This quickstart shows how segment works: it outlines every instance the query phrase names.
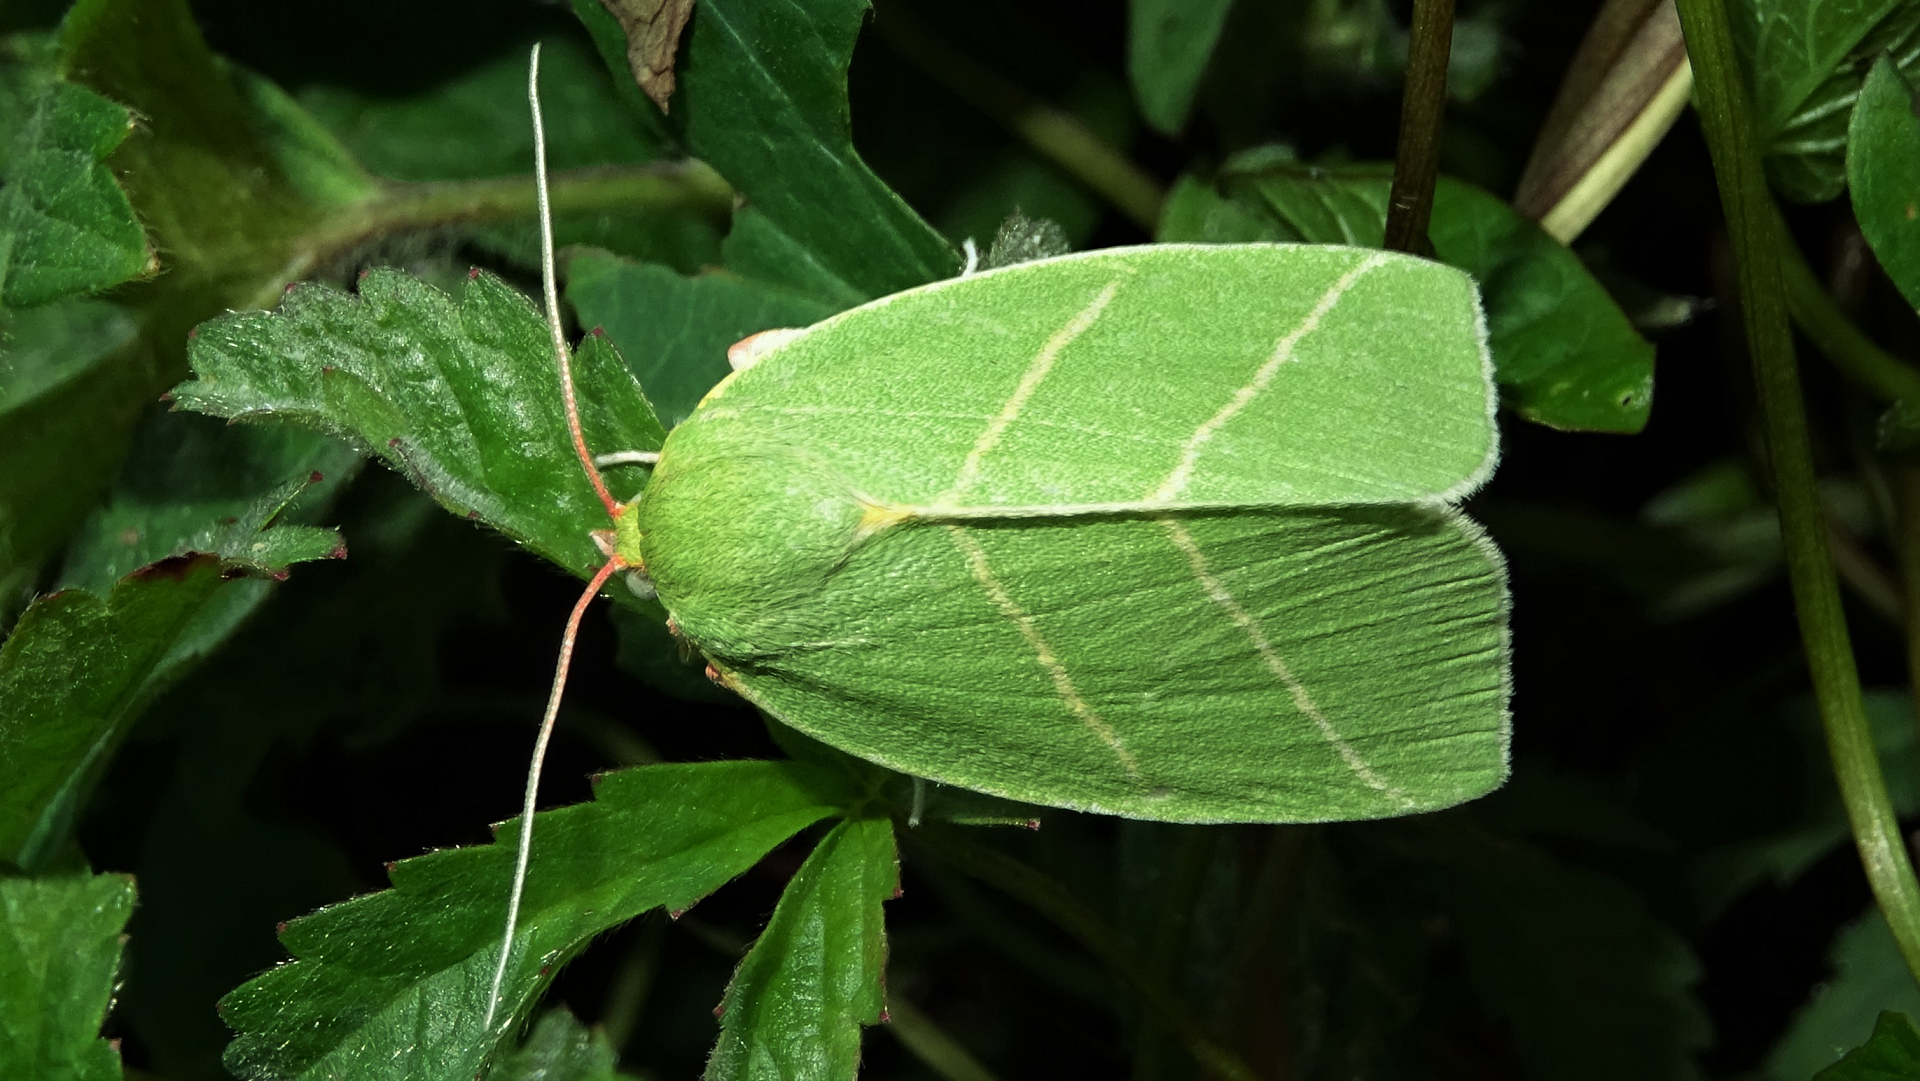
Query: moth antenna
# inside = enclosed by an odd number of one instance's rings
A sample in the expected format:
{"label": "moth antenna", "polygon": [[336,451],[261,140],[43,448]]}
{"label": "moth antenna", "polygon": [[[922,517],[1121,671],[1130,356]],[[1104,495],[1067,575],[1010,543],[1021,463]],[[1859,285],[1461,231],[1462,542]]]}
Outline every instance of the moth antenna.
{"label": "moth antenna", "polygon": [[599,570],[578,599],[566,624],[549,697],[530,763],[523,801],[514,873],[512,878],[505,927],[498,960],[491,984],[483,1030],[490,1030],[500,999],[500,993],[509,960],[530,859],[536,798],[544,759],[555,724],[579,627],[585,612],[600,590],[620,565],[618,559],[610,559]]}
{"label": "moth antenna", "polygon": [[[574,606],[563,635],[550,694],[529,765],[516,854],[501,945],[488,996],[482,1030],[490,1030],[499,1005],[501,989],[510,958],[530,859],[535,807],[542,768],[564,690],[574,645],[585,610],[623,561],[614,555],[599,569]],[[571,358],[559,317],[542,116],[538,93],[539,43],[530,50],[528,93],[533,129],[546,317],[559,372],[568,429],[581,464],[608,513],[617,517],[620,507],[611,497],[586,445],[580,424],[571,370]]]}
{"label": "moth antenna", "polygon": [[528,76],[528,95],[533,127],[544,298],[547,322],[560,375],[567,426],[579,460],[596,493],[610,515],[618,516],[619,504],[612,497],[586,445],[580,421],[571,367],[571,357],[559,315],[543,120],[538,91],[540,45],[536,42],[532,49]]}

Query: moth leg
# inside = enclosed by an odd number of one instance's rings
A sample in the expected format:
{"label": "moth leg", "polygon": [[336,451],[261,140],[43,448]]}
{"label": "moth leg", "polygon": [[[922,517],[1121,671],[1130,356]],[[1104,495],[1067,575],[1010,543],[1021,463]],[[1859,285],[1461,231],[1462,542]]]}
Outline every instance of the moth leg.
{"label": "moth leg", "polygon": [[658,462],[660,455],[658,451],[631,450],[596,455],[593,460],[595,465],[602,468],[620,465],[638,464],[643,465],[653,465]]}
{"label": "moth leg", "polygon": [[909,828],[917,828],[920,824],[925,812],[927,793],[927,783],[925,779],[915,775],[912,779],[913,795],[908,821]]}

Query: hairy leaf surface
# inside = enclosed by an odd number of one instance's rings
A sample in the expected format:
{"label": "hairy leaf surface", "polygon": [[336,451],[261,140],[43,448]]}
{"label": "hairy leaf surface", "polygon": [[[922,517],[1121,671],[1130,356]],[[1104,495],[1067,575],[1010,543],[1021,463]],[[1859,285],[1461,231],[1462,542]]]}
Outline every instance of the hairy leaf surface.
{"label": "hairy leaf surface", "polygon": [[[182,407],[231,418],[288,420],[343,437],[412,479],[449,510],[487,523],[574,573],[588,575],[604,561],[587,533],[609,525],[568,440],[558,375],[545,325],[529,300],[493,276],[475,272],[459,302],[397,271],[376,270],[364,275],[355,297],[319,285],[292,291],[276,312],[236,314],[201,326],[191,349],[198,378],[176,388],[174,398]],[[656,449],[664,436],[658,421],[618,354],[600,336],[589,336],[577,351],[574,369],[588,445],[597,452]],[[644,472],[628,468],[609,473],[618,498],[630,498],[644,481]]]}
{"label": "hairy leaf surface", "polygon": [[788,885],[764,932],[735,972],[721,1008],[722,1032],[704,1075],[707,1081],[852,1081],[858,1071],[862,1027],[880,1022],[884,1012],[886,947],[882,903],[897,894],[899,878],[892,823],[884,819],[858,819],[841,822],[819,844]]}
{"label": "hairy leaf surface", "polygon": [[133,130],[129,111],[83,87],[56,80],[47,83],[8,147],[0,174],[0,303],[20,308],[99,290],[153,272],[155,259],[129,202],[104,160]]}
{"label": "hairy leaf surface", "polygon": [[38,878],[0,878],[0,1077],[70,1081],[117,1081],[122,1076],[118,1048],[100,1036],[101,1024],[112,998],[121,950],[121,933],[134,906],[132,878],[123,875],[84,875]]}
{"label": "hairy leaf surface", "polygon": [[518,825],[509,822],[492,845],[435,852],[391,865],[392,889],[330,907],[289,923],[281,939],[297,959],[239,988],[222,1001],[222,1017],[241,1033],[225,1055],[228,1069],[249,1080],[334,1078],[379,1079],[471,1077],[482,1069],[499,1040],[513,1031],[558,969],[596,935],[657,906],[682,911],[739,874],[794,832],[834,812],[839,795],[831,780],[792,763],[742,761],[641,767],[602,776],[593,802],[541,813],[521,916],[495,1030],[480,1030],[500,940]]}

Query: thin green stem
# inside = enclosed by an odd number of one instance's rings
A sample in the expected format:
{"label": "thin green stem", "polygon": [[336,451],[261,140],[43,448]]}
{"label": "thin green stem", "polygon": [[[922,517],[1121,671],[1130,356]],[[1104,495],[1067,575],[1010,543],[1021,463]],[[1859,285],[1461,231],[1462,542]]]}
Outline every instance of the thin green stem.
{"label": "thin green stem", "polygon": [[1384,248],[1420,255],[1432,255],[1428,234],[1437,175],[1454,9],[1454,0],[1414,0],[1403,104],[1383,241]]}
{"label": "thin green stem", "polygon": [[1677,0],[1696,81],[1696,99],[1724,206],[1738,276],[1741,303],[1780,517],[1787,567],[1808,663],[1838,783],[1868,879],[1911,971],[1920,977],[1920,890],[1878,764],[1826,538],[1788,320],[1778,219],[1767,190],[1723,0]]}
{"label": "thin green stem", "polygon": [[1033,94],[959,50],[903,6],[889,3],[879,10],[873,25],[899,54],[949,90],[981,110],[1079,182],[1095,192],[1141,228],[1152,232],[1157,226],[1164,194],[1159,182],[1086,128],[1076,117]]}
{"label": "thin green stem", "polygon": [[888,1022],[886,1029],[935,1074],[947,1081],[998,1081],[996,1075],[977,1060],[963,1046],[925,1014],[903,998],[890,996],[887,1006]]}
{"label": "thin green stem", "polygon": [[1863,333],[1841,309],[1818,280],[1801,251],[1787,233],[1774,206],[1782,275],[1790,316],[1811,342],[1852,382],[1883,401],[1910,400],[1920,404],[1920,371],[1884,350]]}
{"label": "thin green stem", "polygon": [[1041,872],[1005,854],[957,836],[951,831],[929,826],[906,834],[907,841],[946,863],[1020,901],[1054,923],[1102,963],[1123,987],[1130,991],[1147,1016],[1174,1036],[1203,1070],[1223,1081],[1259,1081],[1256,1073],[1237,1053],[1214,1037],[1184,1000],[1155,973],[1102,917],[1061,884]]}
{"label": "thin green stem", "polygon": [[[1148,960],[1154,976],[1167,986],[1175,986],[1182,961],[1188,954],[1187,948],[1194,912],[1212,866],[1222,831],[1217,827],[1189,826],[1177,862],[1160,905],[1160,913],[1148,953]],[[1141,1033],[1134,1050],[1133,1081],[1152,1081],[1160,1075],[1165,1042],[1157,1030],[1149,1029]]]}
{"label": "thin green stem", "polygon": [[606,1003],[597,1022],[616,1052],[624,1050],[630,1042],[649,999],[659,970],[659,962],[667,921],[658,913],[651,913],[642,919],[633,943],[622,960],[609,986]]}
{"label": "thin green stem", "polygon": [[[533,176],[463,181],[383,184],[372,197],[328,217],[295,244],[289,261],[257,299],[256,307],[270,307],[287,282],[297,281],[342,254],[388,236],[454,226],[534,218],[538,196]],[[554,174],[549,180],[554,214],[620,211],[685,212],[724,222],[732,210],[733,190],[708,165],[695,161],[583,168]]]}

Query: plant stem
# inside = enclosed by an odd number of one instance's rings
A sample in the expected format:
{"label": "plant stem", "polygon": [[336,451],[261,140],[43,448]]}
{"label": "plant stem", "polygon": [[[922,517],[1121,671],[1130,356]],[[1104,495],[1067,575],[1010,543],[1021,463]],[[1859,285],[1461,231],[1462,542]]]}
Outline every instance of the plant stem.
{"label": "plant stem", "polygon": [[1438,164],[1454,9],[1453,0],[1414,0],[1401,120],[1388,206],[1383,247],[1429,257],[1432,249],[1428,236]]}
{"label": "plant stem", "polygon": [[1889,470],[1894,499],[1894,543],[1900,577],[1904,587],[1905,621],[1909,683],[1915,701],[1920,703],[1920,468],[1903,462],[1892,462]]}
{"label": "plant stem", "polygon": [[959,50],[909,10],[898,4],[887,4],[877,13],[873,26],[900,55],[943,86],[987,114],[1079,182],[1091,189],[1149,234],[1157,227],[1164,194],[1159,182],[1085,127],[1076,117],[1033,94]]}
{"label": "plant stem", "polygon": [[1920,891],[1878,764],[1826,540],[1786,308],[1779,222],[1767,190],[1723,0],[1677,0],[1696,81],[1696,99],[1721,194],[1738,275],[1740,297],[1779,511],[1787,566],[1811,676],[1839,787],[1867,876],[1911,972],[1920,978]]}
{"label": "plant stem", "polygon": [[1101,916],[1061,884],[1041,872],[1009,856],[936,827],[926,827],[907,834],[909,842],[962,871],[1028,905],[1059,927],[1108,968],[1109,972],[1133,994],[1147,1016],[1176,1037],[1201,1069],[1223,1081],[1259,1081],[1255,1071],[1234,1051],[1213,1037],[1187,1003],[1149,968]]}
{"label": "plant stem", "polygon": [[1779,240],[1780,264],[1788,307],[1793,320],[1814,344],[1848,379],[1883,401],[1911,400],[1920,403],[1920,371],[1887,352],[1866,336],[1840,308],[1818,280],[1800,250],[1787,233],[1775,204],[1768,200],[1776,219],[1775,230]]}
{"label": "plant stem", "polygon": [[[288,263],[260,295],[254,307],[271,307],[286,284],[308,276],[314,268],[368,243],[393,234],[534,217],[538,198],[532,175],[464,181],[384,184],[371,198],[330,216],[297,242]],[[726,182],[701,161],[579,168],[551,176],[552,207],[556,214],[621,210],[686,211],[724,222],[731,211],[733,192]]]}
{"label": "plant stem", "polygon": [[1543,229],[1563,243],[1570,243],[1609,203],[1660,142],[1687,106],[1693,83],[1677,16],[1668,0],[1605,0],[1574,56],[1513,196],[1514,209],[1539,221]]}

